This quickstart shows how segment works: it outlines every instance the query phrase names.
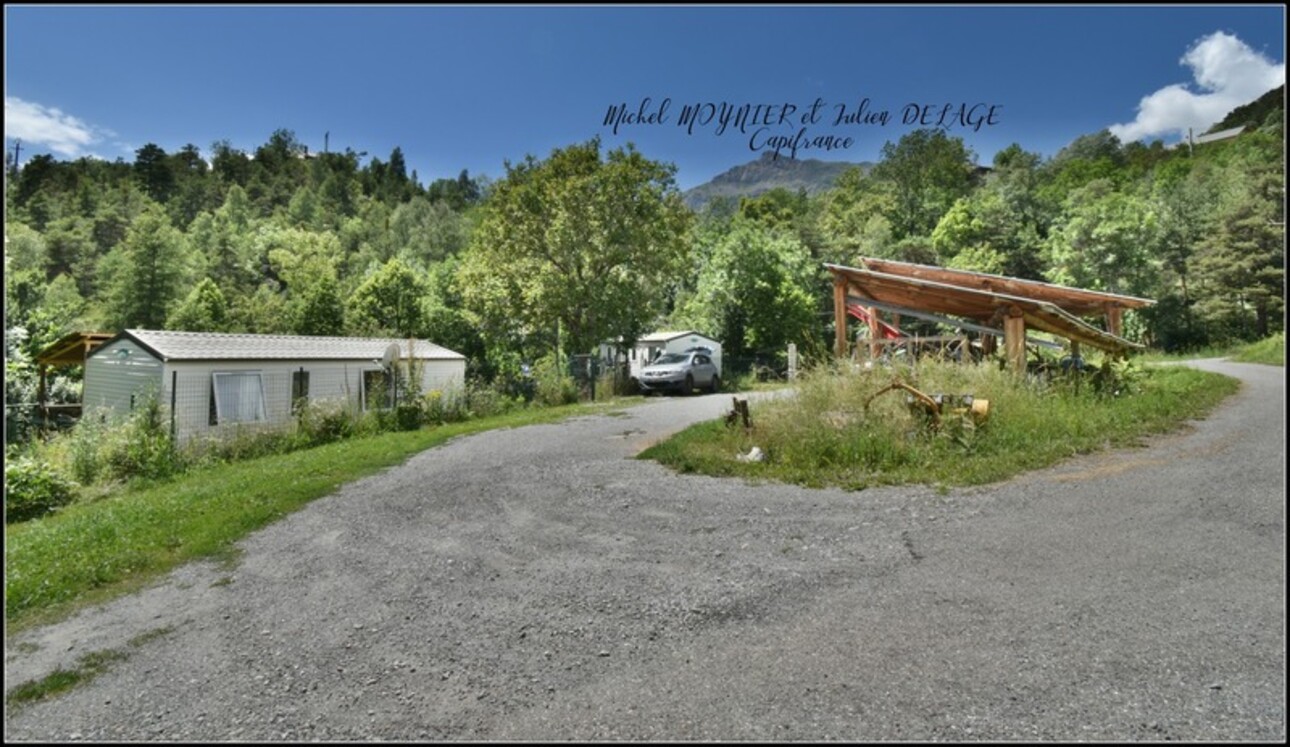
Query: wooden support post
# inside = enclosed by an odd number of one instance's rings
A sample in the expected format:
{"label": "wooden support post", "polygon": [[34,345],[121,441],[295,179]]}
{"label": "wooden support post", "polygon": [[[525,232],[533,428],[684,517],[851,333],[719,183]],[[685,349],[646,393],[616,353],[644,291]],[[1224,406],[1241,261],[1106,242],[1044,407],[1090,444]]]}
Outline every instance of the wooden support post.
{"label": "wooden support post", "polygon": [[1070,354],[1072,358],[1077,358],[1081,357],[1081,347],[1079,342],[1071,339],[1070,346]]}
{"label": "wooden support post", "polygon": [[846,299],[847,281],[842,275],[834,275],[834,299],[835,345],[835,356],[839,358],[846,358],[848,345],[846,331],[847,316],[846,307]]}
{"label": "wooden support post", "polygon": [[997,340],[996,336],[992,334],[983,334],[981,337],[981,343],[982,351],[985,356],[989,356],[995,354]]}
{"label": "wooden support post", "polygon": [[49,420],[49,413],[47,399],[47,382],[48,366],[42,363],[38,368],[39,374],[38,393],[37,398],[38,406],[42,419],[42,425],[47,425]]}
{"label": "wooden support post", "polygon": [[1015,375],[1024,375],[1026,368],[1025,333],[1025,324],[1023,315],[1020,309],[1013,307],[1004,321],[1005,343],[1006,354],[1009,365]]}
{"label": "wooden support post", "polygon": [[751,421],[747,399],[740,399],[733,396],[733,409],[726,415],[725,422],[727,427],[731,427],[741,422],[745,430],[751,429]]}
{"label": "wooden support post", "polygon": [[1107,331],[1118,337],[1122,337],[1122,314],[1123,310],[1119,305],[1109,304],[1105,307],[1106,313]]}
{"label": "wooden support post", "polygon": [[868,311],[869,315],[870,343],[870,357],[875,360],[880,357],[882,347],[878,341],[882,339],[882,334],[880,324],[881,319],[879,310],[875,307],[869,307]]}

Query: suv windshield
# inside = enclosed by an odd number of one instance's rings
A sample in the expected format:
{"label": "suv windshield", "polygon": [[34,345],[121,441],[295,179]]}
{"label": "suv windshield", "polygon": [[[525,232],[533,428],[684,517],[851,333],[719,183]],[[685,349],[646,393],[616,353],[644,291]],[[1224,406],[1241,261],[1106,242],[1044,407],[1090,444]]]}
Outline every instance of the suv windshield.
{"label": "suv windshield", "polygon": [[654,360],[650,365],[661,365],[678,364],[686,362],[688,358],[688,356],[676,354],[666,354]]}

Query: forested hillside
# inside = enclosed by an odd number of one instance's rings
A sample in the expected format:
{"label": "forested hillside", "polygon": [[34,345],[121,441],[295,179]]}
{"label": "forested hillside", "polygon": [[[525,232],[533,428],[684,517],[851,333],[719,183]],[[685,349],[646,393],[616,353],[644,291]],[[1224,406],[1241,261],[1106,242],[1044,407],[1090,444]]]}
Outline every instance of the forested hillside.
{"label": "forested hillside", "polygon": [[754,197],[777,188],[781,188],[795,192],[803,189],[808,195],[815,195],[833,188],[841,174],[850,168],[858,166],[866,170],[873,166],[869,163],[852,163],[811,159],[772,158],[774,154],[766,153],[757,159],[734,167],[685,192],[685,203],[693,209],[700,210],[713,200],[724,197]]}
{"label": "forested hillside", "polygon": [[779,351],[785,343],[831,340],[828,287],[820,262],[852,263],[860,254],[932,263],[1156,298],[1158,306],[1126,319],[1127,335],[1168,350],[1261,337],[1282,329],[1284,286],[1284,193],[1283,108],[1274,108],[1251,133],[1188,150],[1119,142],[1106,131],[1082,136],[1047,161],[1018,143],[997,154],[988,175],[975,170],[976,155],[945,131],[917,130],[887,144],[872,170],[847,170],[833,189],[814,195],[780,189],[737,201],[716,199],[697,214],[684,205],[671,168],[629,148],[605,152],[595,139],[513,165],[494,183],[467,174],[422,185],[396,146],[385,160],[354,153],[309,153],[290,131],[280,130],[250,154],[223,143],[169,153],[153,144],[138,149],[134,163],[33,157],[19,170],[7,163],[5,245],[8,402],[30,401],[32,354],[72,330],[114,331],[129,327],[269,333],[423,336],[469,356],[471,377],[498,382],[560,345],[566,353],[588,352],[596,341],[621,335],[630,338],[660,327],[692,327],[724,340],[729,355]]}

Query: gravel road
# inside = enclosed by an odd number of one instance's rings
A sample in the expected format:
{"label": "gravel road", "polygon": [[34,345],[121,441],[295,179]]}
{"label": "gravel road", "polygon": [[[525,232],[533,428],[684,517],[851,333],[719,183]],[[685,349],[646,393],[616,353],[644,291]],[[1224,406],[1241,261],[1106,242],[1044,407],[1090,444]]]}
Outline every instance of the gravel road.
{"label": "gravel road", "polygon": [[729,396],[657,399],[619,414],[478,434],[423,453],[397,468],[357,482],[246,538],[237,565],[192,564],[142,592],[5,640],[6,691],[93,651],[115,649],[127,655],[91,683],[47,701],[5,709],[7,740],[1004,740],[1285,740],[1285,370],[1204,360],[1195,366],[1240,377],[1245,386],[1208,419],[1137,448],[1078,458],[998,485],[939,493],[927,488],[821,490],[683,475],[631,456],[672,432],[729,408]]}

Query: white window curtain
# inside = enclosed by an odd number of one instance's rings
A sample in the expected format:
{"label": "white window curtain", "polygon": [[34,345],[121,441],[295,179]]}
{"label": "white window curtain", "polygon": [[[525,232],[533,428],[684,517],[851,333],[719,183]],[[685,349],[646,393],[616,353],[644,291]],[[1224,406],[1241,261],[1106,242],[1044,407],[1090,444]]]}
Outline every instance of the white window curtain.
{"label": "white window curtain", "polygon": [[213,373],[218,423],[256,422],[267,420],[265,408],[262,377],[260,372],[240,372],[236,373]]}

